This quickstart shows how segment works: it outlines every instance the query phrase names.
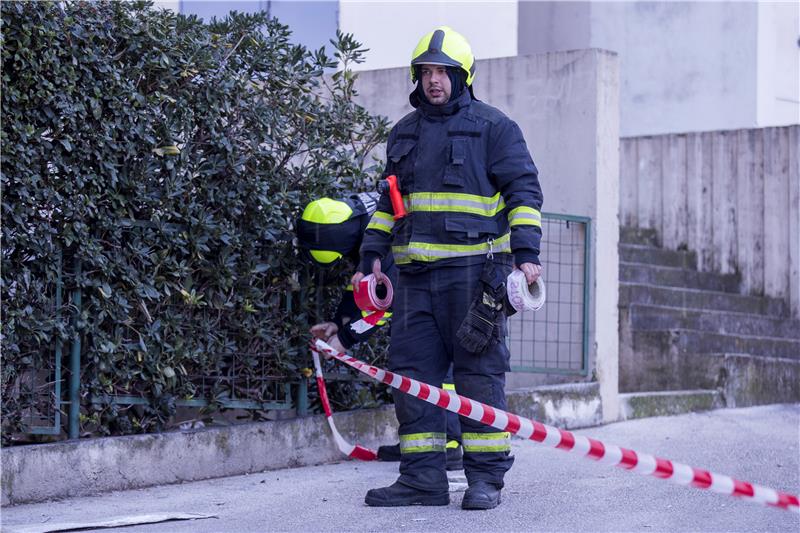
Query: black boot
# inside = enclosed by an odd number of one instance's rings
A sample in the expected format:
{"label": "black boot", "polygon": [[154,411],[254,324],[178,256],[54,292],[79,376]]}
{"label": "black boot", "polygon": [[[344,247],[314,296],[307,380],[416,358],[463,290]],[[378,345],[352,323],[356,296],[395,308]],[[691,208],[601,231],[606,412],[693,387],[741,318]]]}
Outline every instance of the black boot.
{"label": "black boot", "polygon": [[400,482],[396,482],[388,487],[368,490],[365,499],[365,503],[370,506],[383,507],[389,507],[419,505],[426,506],[441,506],[449,504],[449,492],[447,489],[437,492],[425,491],[402,484]]}
{"label": "black boot", "polygon": [[377,456],[379,460],[389,462],[397,462],[401,460],[401,456],[400,447],[399,443],[394,445],[384,445],[379,447],[377,452]]}
{"label": "black boot", "polygon": [[446,470],[450,471],[463,469],[463,450],[460,443],[458,447],[452,448],[448,447],[446,450]]}
{"label": "black boot", "polygon": [[495,508],[500,504],[501,500],[500,494],[502,490],[493,484],[483,481],[477,481],[469,486],[466,490],[462,502],[462,509],[473,510],[485,510]]}

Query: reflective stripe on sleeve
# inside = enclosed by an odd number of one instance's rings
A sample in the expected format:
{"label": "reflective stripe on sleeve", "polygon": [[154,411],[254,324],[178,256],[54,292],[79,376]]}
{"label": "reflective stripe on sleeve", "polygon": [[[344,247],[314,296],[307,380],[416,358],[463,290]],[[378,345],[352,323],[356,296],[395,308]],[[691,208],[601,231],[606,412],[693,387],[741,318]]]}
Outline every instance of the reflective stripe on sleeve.
{"label": "reflective stripe on sleeve", "polygon": [[501,452],[510,451],[511,447],[510,432],[499,432],[495,433],[462,433],[462,443],[465,452]]}
{"label": "reflective stripe on sleeve", "polygon": [[451,383],[444,383],[443,382],[442,387],[444,390],[450,390],[455,391],[455,385]]}
{"label": "reflective stripe on sleeve", "polygon": [[394,220],[391,214],[379,211],[376,211],[371,218],[369,223],[366,229],[376,229],[390,234],[394,225]]}
{"label": "reflective stripe on sleeve", "polygon": [[525,206],[520,206],[510,211],[508,215],[509,226],[530,225],[541,227],[541,213],[537,210],[533,208]]}
{"label": "reflective stripe on sleeve", "polygon": [[420,433],[400,435],[400,446],[401,454],[414,453],[437,452],[441,452],[445,451],[446,441],[446,433],[432,432],[427,433]]}
{"label": "reflective stripe on sleeve", "polygon": [[[388,319],[391,318],[392,314],[391,312],[384,312],[383,317],[376,322],[375,325],[380,326],[385,325]],[[374,312],[370,311],[362,310],[361,313],[363,319],[369,316]]]}
{"label": "reflective stripe on sleeve", "polygon": [[[489,244],[485,242],[472,245],[458,245],[417,242],[411,242],[406,246],[393,246],[392,250],[396,264],[407,264],[413,261],[431,262],[442,259],[480,255],[484,255],[489,252]],[[493,253],[511,253],[510,238],[509,232],[493,240]]]}

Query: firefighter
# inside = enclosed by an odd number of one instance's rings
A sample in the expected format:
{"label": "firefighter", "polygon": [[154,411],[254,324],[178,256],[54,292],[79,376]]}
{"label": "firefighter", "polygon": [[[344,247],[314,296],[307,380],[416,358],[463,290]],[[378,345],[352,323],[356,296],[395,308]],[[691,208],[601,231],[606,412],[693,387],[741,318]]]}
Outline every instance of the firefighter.
{"label": "firefighter", "polygon": [[[529,284],[540,276],[541,207],[543,198],[536,168],[517,124],[495,108],[475,99],[472,84],[475,73],[475,61],[467,40],[449,27],[439,27],[422,38],[411,56],[411,79],[417,84],[409,99],[414,109],[394,126],[388,138],[386,176],[397,175],[404,205],[393,205],[391,195],[382,193],[363,238],[360,267],[352,279],[355,286],[365,273],[381,273],[381,261],[391,254],[400,272],[394,298],[389,365],[391,371],[428,383],[440,382],[452,363],[456,388],[460,394],[505,410],[505,372],[510,371],[506,338],[505,279],[514,267],[523,271]],[[401,446],[400,476],[393,485],[368,491],[364,500],[370,506],[448,505],[449,495],[445,464],[445,410],[393,389]],[[492,509],[500,503],[504,476],[514,461],[510,453],[510,434],[461,417],[464,471],[469,485],[461,502],[464,509]],[[395,221],[398,208],[408,213]]]}
{"label": "firefighter", "polygon": [[[379,195],[375,193],[360,193],[338,200],[326,197],[310,202],[305,208],[297,223],[298,243],[316,266],[327,269],[347,257],[356,265],[359,259],[358,252],[366,226],[375,210]],[[316,324],[310,330],[313,337],[322,339],[340,352],[345,352],[358,343],[367,339],[385,324],[391,313],[387,313],[374,327],[365,329],[350,327],[368,313],[359,309],[354,300],[352,285],[349,285],[344,292],[332,320]],[[457,415],[450,413],[447,424],[447,470],[458,470],[462,468],[462,449],[460,443],[460,424]],[[381,445],[378,450],[378,458],[383,461],[400,461],[400,445]],[[397,284],[397,271],[390,253],[382,262],[382,274],[387,274],[393,285]],[[443,382],[443,388],[454,389],[450,372]]]}

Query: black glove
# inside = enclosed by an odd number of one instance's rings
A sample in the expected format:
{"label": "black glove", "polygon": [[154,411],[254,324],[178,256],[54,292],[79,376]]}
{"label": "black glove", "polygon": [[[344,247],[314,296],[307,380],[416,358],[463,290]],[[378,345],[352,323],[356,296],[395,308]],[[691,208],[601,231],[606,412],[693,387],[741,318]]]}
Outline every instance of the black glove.
{"label": "black glove", "polygon": [[484,266],[479,285],[479,290],[457,332],[460,344],[467,350],[474,353],[482,353],[487,347],[492,338],[493,333],[498,317],[505,307],[506,293],[505,279],[500,271],[491,261],[487,260]]}

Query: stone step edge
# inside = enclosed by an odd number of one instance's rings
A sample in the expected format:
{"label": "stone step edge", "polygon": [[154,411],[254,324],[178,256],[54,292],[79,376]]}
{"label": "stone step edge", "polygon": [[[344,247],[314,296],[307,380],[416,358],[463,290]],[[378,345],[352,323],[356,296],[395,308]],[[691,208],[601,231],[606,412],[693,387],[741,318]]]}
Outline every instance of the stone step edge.
{"label": "stone step edge", "polygon": [[788,321],[794,320],[800,322],[800,320],[789,317],[776,315],[767,315],[756,312],[732,311],[716,308],[680,307],[665,305],[661,305],[646,303],[632,302],[625,305],[626,308],[646,308],[656,310],[660,310],[679,311],[693,313],[700,313],[722,315],[733,315],[739,318],[757,318],[761,319],[781,321],[781,320]]}
{"label": "stone step edge", "polygon": [[773,337],[769,336],[762,336],[748,335],[737,333],[722,333],[705,330],[699,330],[687,328],[672,328],[668,329],[660,329],[650,330],[634,329],[633,332],[648,333],[661,333],[665,334],[682,333],[698,334],[703,335],[714,335],[756,341],[769,341],[795,343],[800,343],[800,338]]}
{"label": "stone step edge", "polygon": [[707,411],[726,407],[721,392],[716,390],[695,389],[691,390],[662,391],[627,393],[619,393],[619,400],[620,408],[619,421],[658,416],[672,416],[686,413]]}
{"label": "stone step edge", "polygon": [[738,275],[733,273],[723,273],[702,271],[694,268],[680,267],[660,265],[649,263],[635,262],[619,261],[619,266],[645,268],[660,271],[664,271],[683,272],[725,278],[738,279]]}
{"label": "stone step edge", "polygon": [[[639,288],[669,291],[683,291],[695,293],[698,295],[714,296],[726,298],[733,298],[758,299],[767,304],[781,305],[783,301],[771,297],[755,295],[751,295],[734,292],[723,291],[710,289],[701,289],[689,287],[669,285],[659,285],[650,283],[628,282],[620,279],[619,284],[620,289],[627,288]],[[688,309],[707,309],[704,307],[688,307]],[[769,315],[772,316],[785,316],[783,315]]]}

